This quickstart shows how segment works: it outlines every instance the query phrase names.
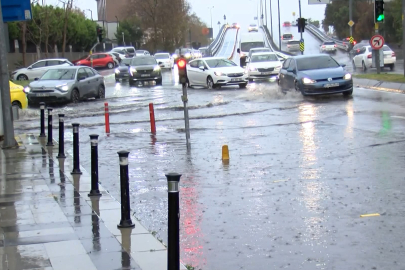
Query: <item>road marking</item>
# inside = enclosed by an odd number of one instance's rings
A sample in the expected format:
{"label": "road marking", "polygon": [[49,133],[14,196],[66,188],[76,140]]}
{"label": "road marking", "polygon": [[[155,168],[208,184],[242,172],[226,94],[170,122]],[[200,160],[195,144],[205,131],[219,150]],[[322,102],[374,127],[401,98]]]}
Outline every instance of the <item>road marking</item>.
{"label": "road marking", "polygon": [[405,117],[403,116],[391,116],[391,118],[394,118],[405,119]]}
{"label": "road marking", "polygon": [[378,213],[375,213],[371,214],[365,214],[359,216],[361,217],[371,217],[380,216],[380,214]]}
{"label": "road marking", "polygon": [[273,183],[284,182],[289,181],[289,179],[284,179],[286,180],[279,180],[273,181]]}

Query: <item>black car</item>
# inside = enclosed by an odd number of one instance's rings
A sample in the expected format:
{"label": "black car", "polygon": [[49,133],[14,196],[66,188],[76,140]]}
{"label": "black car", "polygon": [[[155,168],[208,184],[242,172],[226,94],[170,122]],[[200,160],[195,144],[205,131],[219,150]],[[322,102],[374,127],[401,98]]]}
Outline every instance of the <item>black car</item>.
{"label": "black car", "polygon": [[129,70],[129,84],[133,86],[136,82],[149,81],[155,81],[157,86],[162,84],[162,78],[161,69],[156,60],[154,56],[138,56],[131,59]]}
{"label": "black car", "polygon": [[281,90],[294,89],[301,92],[304,96],[309,95],[320,95],[342,93],[346,96],[352,95],[353,89],[353,84],[352,75],[344,70],[344,65],[337,64],[336,60],[329,55],[321,54],[323,55],[302,55],[289,58],[284,62],[279,74],[278,83]]}
{"label": "black car", "polygon": [[132,59],[128,58],[124,58],[126,59],[122,59],[119,66],[115,69],[115,79],[117,82],[121,79],[128,79],[129,75],[129,69]]}

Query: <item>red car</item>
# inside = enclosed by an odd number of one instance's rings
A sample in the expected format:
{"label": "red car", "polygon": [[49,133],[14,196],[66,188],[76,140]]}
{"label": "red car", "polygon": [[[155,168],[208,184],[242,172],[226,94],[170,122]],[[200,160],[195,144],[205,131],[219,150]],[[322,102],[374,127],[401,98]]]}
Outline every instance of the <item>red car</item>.
{"label": "red car", "polygon": [[288,22],[284,22],[283,25],[283,27],[290,27],[291,25],[291,23],[287,21]]}
{"label": "red car", "polygon": [[75,65],[82,66],[87,66],[91,67],[92,66],[91,62],[91,58],[93,61],[93,68],[106,67],[110,69],[111,69],[115,67],[115,62],[111,55],[110,55],[106,53],[94,53],[94,54],[83,57],[82,58],[78,60],[72,61]]}

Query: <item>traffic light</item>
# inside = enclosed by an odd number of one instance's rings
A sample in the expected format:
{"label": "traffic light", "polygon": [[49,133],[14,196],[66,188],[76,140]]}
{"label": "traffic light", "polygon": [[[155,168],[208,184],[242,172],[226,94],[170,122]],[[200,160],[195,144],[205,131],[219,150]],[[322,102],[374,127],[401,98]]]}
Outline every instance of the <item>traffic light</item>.
{"label": "traffic light", "polygon": [[187,82],[187,72],[186,68],[187,62],[185,58],[181,57],[180,57],[177,62],[179,77],[179,82],[182,84],[186,84]]}
{"label": "traffic light", "polygon": [[103,28],[99,26],[97,26],[97,34],[99,43],[102,43],[103,37]]}
{"label": "traffic light", "polygon": [[307,24],[307,19],[303,18],[298,18],[297,20],[298,28],[298,32],[302,33],[303,31],[304,33],[305,27]]}
{"label": "traffic light", "polygon": [[384,0],[375,0],[374,5],[374,15],[375,23],[383,23],[384,21],[385,16],[384,15]]}

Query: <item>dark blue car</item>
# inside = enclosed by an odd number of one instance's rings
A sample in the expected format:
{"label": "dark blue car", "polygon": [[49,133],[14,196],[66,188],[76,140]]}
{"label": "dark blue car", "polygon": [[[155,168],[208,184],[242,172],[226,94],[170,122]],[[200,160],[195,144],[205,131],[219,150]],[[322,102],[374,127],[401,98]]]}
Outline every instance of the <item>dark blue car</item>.
{"label": "dark blue car", "polygon": [[306,55],[294,56],[285,60],[279,74],[278,81],[279,87],[283,90],[294,89],[301,92],[304,96],[311,95],[319,95],[343,93],[343,95],[348,96],[352,95],[353,89],[352,75],[344,70],[345,65],[341,65],[329,55],[321,54],[323,55]]}
{"label": "dark blue car", "polygon": [[123,58],[119,66],[115,69],[115,79],[117,82],[121,79],[128,79],[129,77],[129,67],[131,63],[132,58]]}

